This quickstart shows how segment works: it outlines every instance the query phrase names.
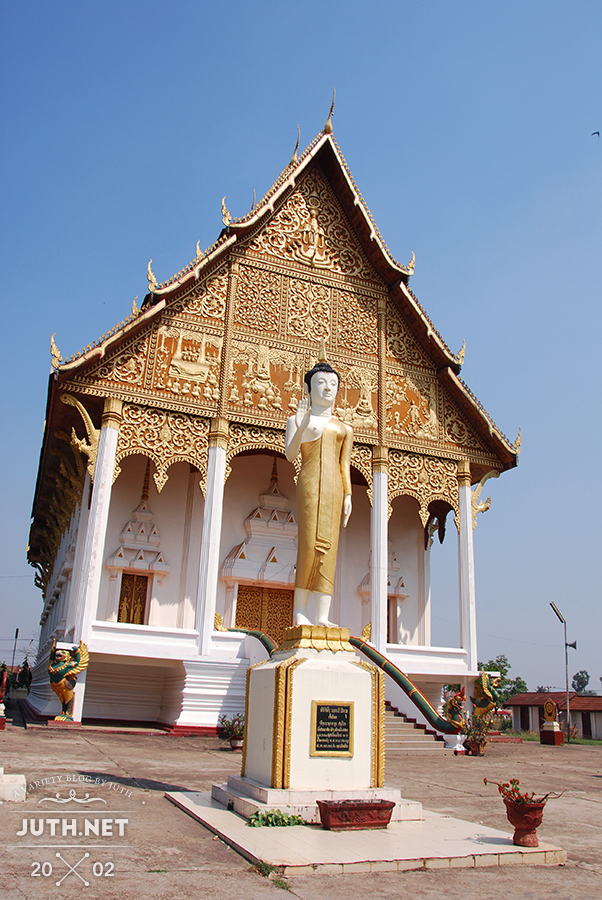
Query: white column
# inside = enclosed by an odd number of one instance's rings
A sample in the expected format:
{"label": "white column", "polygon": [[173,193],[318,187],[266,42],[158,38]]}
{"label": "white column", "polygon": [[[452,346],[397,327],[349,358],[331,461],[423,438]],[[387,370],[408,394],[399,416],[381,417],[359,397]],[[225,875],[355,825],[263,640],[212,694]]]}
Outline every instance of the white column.
{"label": "white column", "polygon": [[461,646],[467,653],[467,663],[469,671],[476,671],[477,665],[477,640],[473,540],[472,517],[472,498],[470,468],[469,460],[460,460],[458,467],[460,526],[458,533],[459,571],[460,628]]}
{"label": "white column", "polygon": [[207,480],[200,554],[196,620],[196,626],[200,634],[199,652],[201,656],[209,656],[214,625],[219,569],[219,557],[222,526],[225,479],[227,435],[228,423],[221,419],[214,419],[212,425],[212,431],[209,442]]}
{"label": "white column", "polygon": [[[75,620],[74,643],[79,643],[79,639],[88,642],[92,624],[96,616],[101,578],[105,552],[105,543],[114,470],[119,426],[121,415],[122,401],[107,399],[105,404],[94,472],[93,488],[84,543],[81,556],[81,568],[78,583],[74,583],[75,597]],[[81,721],[85,690],[86,672],[78,674],[73,714],[73,721]],[[83,497],[84,504],[88,497]]]}
{"label": "white column", "polygon": [[81,597],[82,566],[89,514],[88,501],[90,490],[90,476],[88,471],[86,470],[82,494],[81,505],[79,517],[72,575],[67,608],[65,617],[66,621],[65,629],[66,637],[72,629],[75,638],[75,624],[77,616],[79,598]]}
{"label": "white column", "polygon": [[371,642],[379,652],[384,653],[387,639],[388,567],[388,454],[386,447],[376,446],[373,450],[373,499],[371,516]]}

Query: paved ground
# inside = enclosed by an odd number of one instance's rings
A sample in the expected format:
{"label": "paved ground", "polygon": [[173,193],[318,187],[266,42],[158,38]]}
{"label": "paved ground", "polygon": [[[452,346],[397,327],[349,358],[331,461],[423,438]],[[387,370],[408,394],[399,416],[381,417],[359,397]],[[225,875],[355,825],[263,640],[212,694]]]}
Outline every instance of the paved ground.
{"label": "paved ground", "polygon": [[[25,729],[17,716],[0,735],[0,763],[8,773],[24,773],[30,786],[26,803],[5,803],[0,807],[1,871],[2,896],[8,900],[80,896],[110,900],[142,896],[147,900],[260,900],[285,896],[279,883],[254,871],[247,862],[162,797],[166,789],[209,790],[211,783],[239,771],[241,756],[223,748],[218,739],[147,734],[109,734],[87,730],[64,732]],[[483,784],[483,776],[502,781],[516,775],[529,790],[565,790],[564,797],[547,805],[539,837],[566,848],[569,858],[567,866],[345,875],[341,876],[312,875],[281,880],[299,900],[346,900],[350,892],[386,900],[408,893],[417,898],[498,900],[502,897],[598,900],[602,895],[602,747],[577,745],[561,748],[524,744],[490,744],[486,758],[456,758],[448,753],[436,758],[396,758],[387,762],[387,780],[409,798],[422,801],[426,808],[511,832],[497,789]],[[63,820],[68,824],[66,837],[60,836]],[[79,837],[87,820],[89,837]],[[74,819],[76,835],[69,834]]]}

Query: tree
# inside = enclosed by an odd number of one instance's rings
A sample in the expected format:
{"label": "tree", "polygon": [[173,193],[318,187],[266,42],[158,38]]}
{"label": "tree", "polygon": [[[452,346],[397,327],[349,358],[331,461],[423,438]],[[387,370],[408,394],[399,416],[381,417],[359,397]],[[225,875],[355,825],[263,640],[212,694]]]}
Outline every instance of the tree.
{"label": "tree", "polygon": [[583,693],[587,687],[590,679],[589,673],[585,670],[580,670],[579,672],[575,673],[572,679],[572,687],[575,692],[579,693]]}
{"label": "tree", "polygon": [[479,670],[492,671],[500,671],[500,697],[499,706],[503,705],[508,699],[516,694],[528,691],[527,683],[519,676],[512,679],[508,678],[508,673],[511,667],[509,660],[505,655],[500,654],[496,658],[484,663],[478,661],[477,666]]}
{"label": "tree", "polygon": [[550,685],[538,685],[536,688],[536,692],[541,693],[548,693],[552,691],[553,687]]}

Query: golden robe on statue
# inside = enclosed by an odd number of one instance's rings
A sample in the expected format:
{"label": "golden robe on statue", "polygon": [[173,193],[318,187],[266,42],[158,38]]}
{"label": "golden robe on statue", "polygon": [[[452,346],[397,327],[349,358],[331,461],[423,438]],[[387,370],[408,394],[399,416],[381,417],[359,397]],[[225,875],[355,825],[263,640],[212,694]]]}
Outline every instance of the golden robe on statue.
{"label": "golden robe on statue", "polygon": [[351,494],[350,463],[353,440],[353,428],[332,416],[318,439],[301,444],[302,465],[297,484],[298,524],[298,545],[295,587],[329,595],[333,594],[335,570],[342,508],[344,495]]}

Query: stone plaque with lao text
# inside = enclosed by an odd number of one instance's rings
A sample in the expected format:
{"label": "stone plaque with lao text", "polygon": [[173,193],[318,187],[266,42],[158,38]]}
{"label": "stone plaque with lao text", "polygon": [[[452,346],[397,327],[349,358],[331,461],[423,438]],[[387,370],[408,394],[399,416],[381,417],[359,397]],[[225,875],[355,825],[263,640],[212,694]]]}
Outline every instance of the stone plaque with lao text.
{"label": "stone plaque with lao text", "polygon": [[317,757],[326,756],[331,757],[353,757],[353,734],[354,702],[324,701],[314,701],[312,703],[312,719],[310,757]]}

